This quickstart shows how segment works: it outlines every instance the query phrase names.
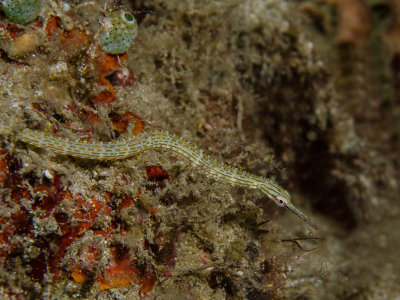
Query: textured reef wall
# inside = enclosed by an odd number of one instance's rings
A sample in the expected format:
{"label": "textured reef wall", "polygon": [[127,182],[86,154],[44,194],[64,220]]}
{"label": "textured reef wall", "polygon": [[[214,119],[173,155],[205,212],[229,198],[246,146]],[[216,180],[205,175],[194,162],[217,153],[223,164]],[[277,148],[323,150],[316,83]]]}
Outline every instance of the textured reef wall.
{"label": "textured reef wall", "polygon": [[[17,10],[11,10],[4,1],[0,24],[0,120],[12,125],[9,132],[3,133],[0,154],[0,278],[2,298],[160,299],[372,299],[399,296],[399,263],[394,260],[400,239],[394,228],[399,228],[398,164],[397,81],[398,48],[395,43],[379,43],[396,33],[396,0],[390,5],[377,1],[285,1],[281,0],[165,1],[160,0],[107,2],[108,10],[104,12],[104,1],[19,1]],[[157,129],[167,130],[189,140],[218,159],[261,176],[274,178],[292,193],[292,202],[322,227],[314,232],[309,226],[256,191],[233,186],[207,177],[179,156],[163,151],[148,151],[127,159],[103,162],[60,155],[16,141],[15,134],[27,128],[75,140],[108,142]],[[133,34],[137,34],[134,45],[125,53],[127,47]]]}

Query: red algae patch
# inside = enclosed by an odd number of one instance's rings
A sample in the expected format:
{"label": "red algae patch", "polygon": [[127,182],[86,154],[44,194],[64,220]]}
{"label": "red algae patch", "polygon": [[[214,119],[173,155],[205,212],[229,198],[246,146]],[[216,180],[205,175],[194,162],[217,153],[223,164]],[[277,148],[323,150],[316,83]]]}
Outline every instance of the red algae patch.
{"label": "red algae patch", "polygon": [[114,129],[120,133],[126,133],[129,125],[133,122],[134,122],[134,127],[131,131],[131,134],[137,134],[143,131],[145,125],[143,121],[137,116],[134,114],[130,112],[126,113],[120,114],[111,114],[110,116]]}
{"label": "red algae patch", "polygon": [[58,35],[61,30],[61,19],[55,16],[49,16],[47,20],[45,26],[45,30],[47,38],[51,38],[54,36],[58,36]]}
{"label": "red algae patch", "polygon": [[146,166],[145,169],[147,174],[147,178],[150,180],[155,181],[161,181],[166,179],[170,180],[171,178],[171,177],[168,172],[166,172],[159,166]]}
{"label": "red algae patch", "polygon": [[99,56],[96,62],[99,72],[99,79],[97,83],[100,87],[104,88],[105,90],[100,92],[98,95],[93,98],[93,102],[97,103],[101,103],[105,104],[110,103],[116,100],[116,92],[112,84],[106,76],[110,75],[121,68],[121,63],[127,59],[127,55],[125,54],[118,56],[106,54],[99,51]]}
{"label": "red algae patch", "polygon": [[0,186],[4,186],[5,183],[9,176],[9,171],[8,164],[9,156],[5,150],[1,149],[0,152]]}
{"label": "red algae patch", "polygon": [[118,56],[114,55],[110,55],[99,51],[98,58],[96,62],[97,65],[99,69],[100,75],[101,77],[105,77],[111,74],[115,71],[121,68],[121,64],[125,62],[127,59],[127,55],[126,53]]}
{"label": "red algae patch", "polygon": [[105,90],[100,92],[98,95],[93,98],[93,102],[107,104],[112,102],[116,100],[116,94],[115,90],[109,81],[104,77],[100,77],[99,81],[98,82],[99,87],[105,88]]}

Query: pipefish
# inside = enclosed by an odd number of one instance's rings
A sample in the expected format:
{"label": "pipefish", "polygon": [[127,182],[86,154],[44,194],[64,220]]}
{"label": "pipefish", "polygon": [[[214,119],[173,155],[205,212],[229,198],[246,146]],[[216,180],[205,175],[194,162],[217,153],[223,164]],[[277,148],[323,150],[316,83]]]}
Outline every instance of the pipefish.
{"label": "pipefish", "polygon": [[[258,190],[264,195],[275,202],[278,206],[287,208],[310,225],[310,226],[316,230],[320,227],[314,223],[304,214],[295,207],[290,201],[290,194],[283,188],[273,180],[254,175],[230,166],[221,162],[207,154],[196,146],[182,138],[164,131],[157,130],[147,133],[142,133],[128,138],[106,143],[101,142],[83,141],[76,141],[71,139],[54,136],[45,132],[25,129],[16,133],[16,139],[32,145],[41,148],[63,155],[69,155],[80,158],[95,160],[113,160],[126,158],[148,150],[165,150],[174,152],[185,157],[194,165],[203,170],[206,174],[219,180],[230,184]],[[0,133],[9,133],[13,131],[12,126],[4,122],[0,122]]]}

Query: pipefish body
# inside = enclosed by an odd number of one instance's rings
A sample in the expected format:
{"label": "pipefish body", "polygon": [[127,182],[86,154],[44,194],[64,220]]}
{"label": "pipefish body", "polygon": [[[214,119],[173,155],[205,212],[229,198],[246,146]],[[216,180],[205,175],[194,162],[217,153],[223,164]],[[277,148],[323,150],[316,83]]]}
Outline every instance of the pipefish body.
{"label": "pipefish body", "polygon": [[[306,222],[316,230],[320,228],[290,202],[290,194],[273,180],[254,175],[230,166],[215,159],[196,146],[182,138],[164,131],[157,130],[147,133],[142,133],[128,138],[106,143],[101,142],[83,141],[76,141],[71,139],[53,136],[45,132],[37,131],[29,129],[25,129],[16,133],[16,139],[32,145],[41,148],[63,155],[70,155],[76,157],[95,160],[113,160],[126,158],[148,150],[165,150],[177,153],[190,160],[193,165],[197,166],[201,169],[208,175],[222,181],[233,185],[245,187],[258,190],[264,195],[275,202],[278,206],[287,208]],[[12,132],[12,126],[4,122],[0,122],[0,133],[8,133]]]}

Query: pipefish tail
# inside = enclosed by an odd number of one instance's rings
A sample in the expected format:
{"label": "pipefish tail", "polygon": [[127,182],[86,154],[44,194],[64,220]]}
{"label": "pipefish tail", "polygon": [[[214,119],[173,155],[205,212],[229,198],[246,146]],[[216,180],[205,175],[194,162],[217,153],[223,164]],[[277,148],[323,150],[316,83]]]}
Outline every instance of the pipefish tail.
{"label": "pipefish tail", "polygon": [[[40,148],[59,154],[94,160],[113,160],[126,158],[148,150],[165,150],[177,153],[185,157],[194,165],[203,170],[206,174],[219,180],[233,185],[245,187],[258,190],[281,207],[285,207],[309,224],[309,225],[316,230],[320,227],[314,223],[290,202],[290,194],[273,180],[257,176],[230,166],[219,161],[213,158],[197,147],[184,139],[166,131],[154,131],[147,133],[139,134],[129,138],[106,143],[86,141],[77,141],[60,137],[56,137],[45,132],[26,129],[16,133],[16,139]],[[0,123],[0,133],[8,133],[12,132],[12,126],[6,123]]]}

